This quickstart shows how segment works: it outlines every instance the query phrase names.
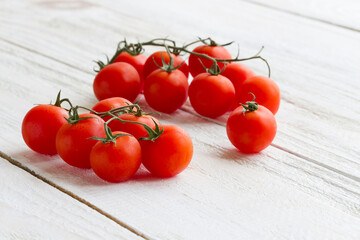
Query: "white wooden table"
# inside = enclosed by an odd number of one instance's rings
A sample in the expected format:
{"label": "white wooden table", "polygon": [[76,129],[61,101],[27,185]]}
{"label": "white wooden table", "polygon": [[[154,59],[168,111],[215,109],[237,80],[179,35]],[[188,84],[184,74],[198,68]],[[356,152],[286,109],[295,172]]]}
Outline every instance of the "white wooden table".
{"label": "white wooden table", "polygon": [[[29,0],[1,0],[0,5],[0,179],[0,239],[269,239],[360,239],[360,4],[357,0],[307,0],[301,1],[267,0],[191,1],[115,1],[75,0],[71,1]],[[225,126],[226,116],[211,121],[197,116],[188,104],[171,115],[164,114],[159,118],[163,123],[180,125],[191,135],[194,145],[194,156],[189,168],[177,177],[169,179],[153,178],[142,169],[131,181],[119,184],[110,184],[98,179],[91,170],[80,170],[67,165],[57,156],[46,156],[35,153],[28,149],[21,137],[21,122],[26,112],[37,103],[48,103],[61,88],[63,95],[70,98],[77,104],[91,107],[96,101],[92,91],[92,83],[94,76],[92,59],[104,59],[103,54],[112,54],[118,41],[124,38],[143,41],[168,36],[180,43],[193,41],[197,36],[210,37],[220,42],[236,41],[241,47],[241,56],[250,56],[264,44],[263,56],[268,59],[272,69],[272,77],[280,86],[282,97],[280,109],[277,115],[278,133],[272,145],[258,155],[243,155],[236,151],[226,137]],[[266,66],[258,60],[245,63],[259,74],[266,75]],[[236,55],[236,45],[229,49]]]}

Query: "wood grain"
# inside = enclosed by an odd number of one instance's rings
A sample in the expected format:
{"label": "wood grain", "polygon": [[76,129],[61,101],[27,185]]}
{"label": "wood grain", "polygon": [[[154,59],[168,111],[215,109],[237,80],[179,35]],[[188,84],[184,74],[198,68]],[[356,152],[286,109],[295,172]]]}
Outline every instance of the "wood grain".
{"label": "wood grain", "polygon": [[[75,103],[90,106],[96,102],[91,94],[92,90],[88,80],[93,76],[24,49],[0,40],[0,51],[4,57],[0,64],[0,71],[13,73],[4,75],[1,82],[0,91],[1,96],[0,111],[5,113],[1,118],[0,131],[10,138],[0,140],[1,149],[26,166],[62,187],[136,229],[150,239],[218,239],[222,237],[235,238],[240,234],[245,238],[256,239],[285,239],[289,236],[310,239],[314,236],[327,239],[337,239],[344,236],[348,239],[357,239],[360,233],[359,224],[359,183],[290,154],[277,148],[270,147],[259,155],[242,155],[233,148],[226,137],[224,127],[184,111],[178,111],[173,115],[163,114],[160,118],[164,124],[176,124],[184,128],[192,137],[195,147],[194,157],[189,169],[176,178],[162,180],[154,178],[142,169],[131,181],[121,184],[108,184],[98,179],[91,170],[80,170],[65,164],[58,156],[52,157],[37,154],[29,150],[22,141],[19,129],[23,115],[32,106],[32,102],[48,102],[62,86],[64,96],[71,98]],[[18,110],[12,111],[13,107],[5,103],[15,102]],[[23,81],[13,81],[23,76],[28,78]],[[35,85],[37,90],[33,91]]]}
{"label": "wood grain", "polygon": [[36,178],[0,157],[0,187],[1,191],[0,198],[0,239],[14,239],[18,240],[41,239],[118,239],[135,239],[139,240],[144,238],[137,236],[126,229],[121,227],[112,221],[70,197],[63,194],[54,188]]}

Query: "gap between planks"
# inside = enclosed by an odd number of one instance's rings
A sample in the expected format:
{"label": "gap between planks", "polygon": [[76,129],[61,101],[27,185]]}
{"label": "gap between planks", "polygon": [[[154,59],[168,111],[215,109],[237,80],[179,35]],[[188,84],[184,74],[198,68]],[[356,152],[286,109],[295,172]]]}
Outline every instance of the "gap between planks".
{"label": "gap between planks", "polygon": [[[280,150],[295,156],[307,162],[309,162],[323,168],[347,178],[357,182],[360,182],[360,177],[350,174],[327,165],[320,162],[314,159],[312,159],[301,154],[272,143],[271,146],[276,148]],[[74,69],[82,72],[88,74],[93,75],[91,71],[87,71],[83,69],[77,67],[53,57],[37,51],[29,48],[20,44],[10,41],[1,37],[0,36],[0,40],[15,46],[23,49],[27,51],[41,56],[65,65]],[[222,126],[226,125],[222,122],[212,119],[204,117],[187,109],[183,107],[179,109],[179,110],[195,115],[206,120],[217,124]],[[28,169],[31,171],[33,170]],[[0,153],[2,153],[1,150]],[[66,191],[65,188],[64,191]]]}
{"label": "gap between planks", "polygon": [[26,166],[1,151],[0,152],[0,158],[2,158],[10,163],[15,166],[23,170],[28,173],[47,184],[62,192],[67,195],[83,204],[84,204],[92,209],[97,212],[124,228],[140,237],[146,240],[150,240],[153,239],[149,237],[121,221],[110,214],[104,211],[86,200],[60,186],[48,179],[40,175]]}
{"label": "gap between planks", "polygon": [[290,10],[284,9],[274,6],[259,2],[251,0],[240,0],[243,2],[249,3],[254,5],[270,9],[276,11],[292,15],[303,18],[308,19],[326,24],[340,28],[346,29],[352,31],[360,33],[360,29],[355,28],[340,24],[335,23],[330,21],[319,18],[314,17],[295,12]]}

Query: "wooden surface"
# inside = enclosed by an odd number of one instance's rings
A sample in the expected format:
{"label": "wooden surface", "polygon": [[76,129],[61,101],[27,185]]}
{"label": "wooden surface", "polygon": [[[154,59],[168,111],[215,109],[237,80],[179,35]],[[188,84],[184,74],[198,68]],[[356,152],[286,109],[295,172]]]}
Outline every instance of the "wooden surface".
{"label": "wooden surface", "polygon": [[[337,1],[309,0],[304,2],[294,1],[250,1],[231,0],[219,5],[218,1],[184,1],[180,4],[162,1],[53,1],[0,1],[0,130],[1,134],[0,145],[1,192],[0,199],[0,239],[126,239],[360,239],[360,94],[360,39],[359,2],[345,0],[340,7]],[[280,109],[277,115],[278,133],[272,145],[260,154],[243,155],[234,149],[226,137],[225,126],[226,116],[213,120],[203,118],[195,114],[188,103],[172,115],[163,114],[160,118],[162,122],[182,126],[191,136],[194,143],[194,157],[188,169],[177,177],[170,179],[155,179],[142,168],[129,183],[111,184],[101,181],[89,170],[75,169],[66,164],[57,156],[43,156],[28,149],[22,139],[20,129],[22,118],[35,103],[49,103],[59,90],[77,104],[91,107],[96,101],[92,91],[93,71],[93,60],[103,58],[103,53],[112,54],[117,42],[125,37],[130,40],[144,40],[168,36],[181,43],[188,42],[199,36],[206,37],[210,36],[220,42],[236,41],[240,46],[242,56],[251,56],[264,44],[263,56],[268,59],[272,68],[272,77],[280,87],[282,96]],[[259,74],[266,75],[266,66],[258,60],[245,63]],[[235,56],[237,49],[236,44],[229,49]]]}

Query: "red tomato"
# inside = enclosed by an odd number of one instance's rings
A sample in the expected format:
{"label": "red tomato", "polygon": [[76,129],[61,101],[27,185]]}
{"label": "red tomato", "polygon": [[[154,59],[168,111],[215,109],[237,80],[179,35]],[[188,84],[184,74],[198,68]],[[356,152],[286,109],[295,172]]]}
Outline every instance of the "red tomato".
{"label": "red tomato", "polygon": [[[223,59],[231,59],[232,57],[230,53],[229,53],[227,49],[221,46],[202,45],[197,47],[192,51],[194,52],[204,54],[214,58]],[[204,66],[209,69],[213,64],[213,61],[197,56],[193,54],[190,54],[189,59],[189,66],[190,72],[193,77],[196,77],[198,74],[206,72],[204,68],[201,64],[199,60],[200,59]],[[218,62],[218,66],[222,69],[225,65],[222,63]]]}
{"label": "red tomato", "polygon": [[[144,68],[143,72],[145,81],[147,80],[146,79],[151,73],[159,68],[155,65],[154,60],[159,66],[163,66],[161,55],[166,63],[167,64],[170,62],[169,55],[166,51],[159,51],[150,55],[147,59],[144,65]],[[182,64],[182,65],[178,70],[182,71],[186,77],[187,79],[189,74],[189,70],[188,66],[180,56],[177,56],[173,54],[170,55],[173,59],[174,63],[174,67],[176,67]]]}
{"label": "red tomato", "polygon": [[65,117],[68,118],[69,117],[68,112],[64,109],[60,107],[52,105],[39,105],[32,108],[25,116],[22,123],[22,135],[25,142],[30,149],[39,153],[52,155],[57,153],[55,141],[57,132],[63,125],[67,123]]}
{"label": "red tomato", "polygon": [[147,59],[147,58],[145,55],[141,54],[134,56],[133,56],[126,52],[123,52],[119,54],[119,55],[115,60],[114,62],[124,62],[128,63],[134,67],[137,71],[139,75],[141,84],[140,89],[141,91],[143,88],[144,82],[143,71],[144,65]]}
{"label": "red tomato", "polygon": [[59,130],[56,137],[56,148],[58,153],[63,160],[69,164],[76,167],[83,168],[90,168],[90,160],[89,158],[91,149],[97,142],[97,140],[87,138],[94,137],[103,137],[105,133],[104,126],[104,121],[99,117],[93,114],[79,114],[80,117],[90,117],[92,118],[81,120],[75,124],[71,124],[67,123],[62,126]]}
{"label": "red tomato", "polygon": [[[90,160],[91,166],[95,173],[101,178],[109,182],[116,182],[114,183],[125,181],[131,178],[135,174],[139,167],[141,163],[141,148],[139,142],[132,136],[127,135],[116,138],[116,144],[112,142],[108,143],[104,143],[101,141],[97,142],[93,147],[90,153]],[[123,132],[113,132],[113,135],[118,134],[125,133]]]}
{"label": "red tomato", "polygon": [[235,90],[233,85],[230,80],[223,76],[219,75],[214,76],[207,73],[203,73],[196,76],[191,83],[189,87],[189,98],[192,106],[196,112],[203,116],[214,118],[218,117],[227,112],[233,103],[235,98]]}
{"label": "red tomato", "polygon": [[183,105],[187,98],[188,87],[188,83],[187,78],[180,70],[175,70],[171,72],[163,71],[165,70],[158,69],[150,74],[145,80],[144,91],[144,95],[147,102],[151,107],[157,111],[168,113],[172,113]]}
{"label": "red tomato", "polygon": [[145,140],[140,142],[141,147],[142,151],[142,162],[145,167],[154,175],[160,177],[171,177],[176,175],[183,171],[189,164],[191,160],[193,153],[193,146],[192,141],[189,135],[181,128],[177,126],[171,125],[163,125],[164,131],[155,141]]}
{"label": "red tomato", "polygon": [[[142,137],[148,137],[148,133],[142,125],[134,123],[122,123],[122,122],[115,119],[108,124],[112,131],[122,131],[128,133],[132,135],[137,139],[141,138]],[[130,114],[123,114],[119,116],[119,118],[128,121],[137,122],[145,124],[155,130],[156,126],[153,120],[157,123],[160,128],[160,123],[155,117],[148,115],[136,116],[133,114],[128,113]]]}
{"label": "red tomato", "polygon": [[247,101],[252,101],[252,96],[249,92],[253,93],[256,97],[256,102],[261,105],[267,108],[275,115],[279,109],[280,101],[280,89],[274,81],[269,78],[261,76],[255,76],[246,80],[242,85],[240,90],[236,94],[236,99],[238,103],[243,103]]}
{"label": "red tomato", "polygon": [[[225,71],[220,74],[226,77],[233,83],[235,90],[235,95],[240,89],[244,81],[249,78],[255,76],[255,73],[249,68],[241,64],[237,63],[230,63],[225,66]],[[239,103],[235,101],[234,106],[233,104],[232,110],[238,107]]]}
{"label": "red tomato", "polygon": [[[97,112],[106,112],[112,109],[113,109],[124,106],[131,105],[132,105],[132,102],[124,98],[118,97],[112,97],[114,98],[110,98],[104,99],[95,104],[92,109],[93,110]],[[102,118],[104,119],[102,120],[106,121],[110,119],[112,117],[108,116],[107,116]],[[110,125],[113,123],[111,122],[108,125],[111,129]]]}
{"label": "red tomato", "polygon": [[128,99],[132,101],[137,97],[140,91],[140,78],[138,73],[134,67],[127,63],[123,62],[117,62],[106,66],[99,72],[95,78],[93,85],[94,93],[98,100],[114,97],[122,97]]}
{"label": "red tomato", "polygon": [[243,115],[243,106],[240,106],[231,113],[229,117],[226,125],[227,135],[232,144],[242,152],[245,153],[255,153],[260,151],[264,149],[271,144],[276,134],[277,126],[276,121],[273,114],[266,108],[260,105],[259,105],[257,110],[253,111],[247,111]]}

